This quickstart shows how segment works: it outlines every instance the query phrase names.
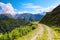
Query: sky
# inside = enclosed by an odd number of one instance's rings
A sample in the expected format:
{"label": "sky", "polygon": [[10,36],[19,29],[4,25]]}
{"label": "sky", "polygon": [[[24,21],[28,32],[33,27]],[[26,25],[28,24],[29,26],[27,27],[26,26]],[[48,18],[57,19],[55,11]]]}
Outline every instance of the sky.
{"label": "sky", "polygon": [[35,14],[45,12],[50,12],[51,11],[60,4],[60,0],[0,0],[0,13],[3,13],[1,14],[6,13],[12,13],[10,14],[15,15],[17,12],[18,14],[25,13],[30,13]]}

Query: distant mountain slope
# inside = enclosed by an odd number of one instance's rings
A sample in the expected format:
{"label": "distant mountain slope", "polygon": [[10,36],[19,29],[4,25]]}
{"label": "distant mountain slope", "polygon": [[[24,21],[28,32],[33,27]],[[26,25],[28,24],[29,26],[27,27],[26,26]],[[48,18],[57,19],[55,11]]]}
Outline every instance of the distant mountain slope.
{"label": "distant mountain slope", "polygon": [[48,12],[45,16],[45,17],[39,22],[42,23],[50,25],[60,26],[60,5],[58,6],[54,9],[53,10],[52,12]]}
{"label": "distant mountain slope", "polygon": [[0,19],[4,18],[4,19],[8,18],[12,18],[14,17],[10,14],[0,14]]}
{"label": "distant mountain slope", "polygon": [[4,14],[0,14],[0,19],[4,18],[8,18],[9,17]]}
{"label": "distant mountain slope", "polygon": [[44,15],[38,14],[33,14],[25,13],[23,14],[16,14],[15,18],[20,19],[22,19],[26,21],[38,21],[42,19]]}

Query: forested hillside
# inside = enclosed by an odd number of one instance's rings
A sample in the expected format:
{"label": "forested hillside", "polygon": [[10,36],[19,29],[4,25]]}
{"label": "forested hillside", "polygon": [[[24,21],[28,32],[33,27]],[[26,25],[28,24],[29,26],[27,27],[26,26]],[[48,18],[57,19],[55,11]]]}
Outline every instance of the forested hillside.
{"label": "forested hillside", "polygon": [[59,5],[54,9],[53,8],[52,12],[47,12],[45,16],[40,22],[41,23],[42,23],[52,26],[60,26],[60,5]]}
{"label": "forested hillside", "polygon": [[9,32],[15,28],[17,28],[23,25],[26,25],[28,23],[23,21],[24,20],[21,20],[10,18],[4,18],[0,19],[0,32],[5,33],[5,32]]}

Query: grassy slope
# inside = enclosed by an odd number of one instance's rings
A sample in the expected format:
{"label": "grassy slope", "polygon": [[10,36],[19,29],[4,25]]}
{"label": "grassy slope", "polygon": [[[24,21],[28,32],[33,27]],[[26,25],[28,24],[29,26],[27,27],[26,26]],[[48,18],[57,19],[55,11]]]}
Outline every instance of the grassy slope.
{"label": "grassy slope", "polygon": [[[34,33],[36,33],[38,29],[38,24],[36,22],[32,22],[27,25],[13,29],[11,32],[7,33],[4,34],[0,33],[0,40],[15,40],[13,39],[20,40],[26,40],[24,39],[28,40],[27,39],[32,37]],[[36,30],[36,28],[37,28],[37,29]]]}
{"label": "grassy slope", "polygon": [[40,22],[41,23],[48,24],[46,25],[53,26],[60,26],[60,5],[56,7],[52,12],[48,12],[45,16]]}
{"label": "grassy slope", "polygon": [[26,35],[22,37],[17,38],[16,40],[30,40],[33,36],[38,30],[38,28],[36,28],[36,29],[30,32]]}

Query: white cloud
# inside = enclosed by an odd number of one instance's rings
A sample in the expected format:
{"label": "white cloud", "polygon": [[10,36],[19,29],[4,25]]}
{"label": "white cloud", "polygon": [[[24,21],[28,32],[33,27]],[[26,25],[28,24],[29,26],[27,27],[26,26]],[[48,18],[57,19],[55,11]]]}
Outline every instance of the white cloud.
{"label": "white cloud", "polygon": [[0,3],[0,7],[2,8],[1,13],[12,14],[10,15],[15,15],[15,10],[10,3],[5,4],[1,2]]}
{"label": "white cloud", "polygon": [[24,7],[22,8],[32,9],[32,11],[30,12],[31,11],[27,11],[34,14],[37,13],[40,13],[42,8],[40,6],[32,4],[33,3],[26,3],[28,4],[23,4]]}
{"label": "white cloud", "polygon": [[24,6],[24,8],[42,8],[39,6],[35,5],[31,3],[27,3],[29,4],[23,4]]}
{"label": "white cloud", "polygon": [[35,13],[33,14],[37,13],[46,12],[50,12],[51,11],[59,5],[59,3],[58,3],[54,5],[49,6],[46,8],[44,8],[38,5],[34,5],[33,3],[26,3],[28,4],[23,4],[24,8],[33,9],[32,13]]}
{"label": "white cloud", "polygon": [[18,13],[18,14],[29,13],[28,11],[20,11],[16,13]]}

